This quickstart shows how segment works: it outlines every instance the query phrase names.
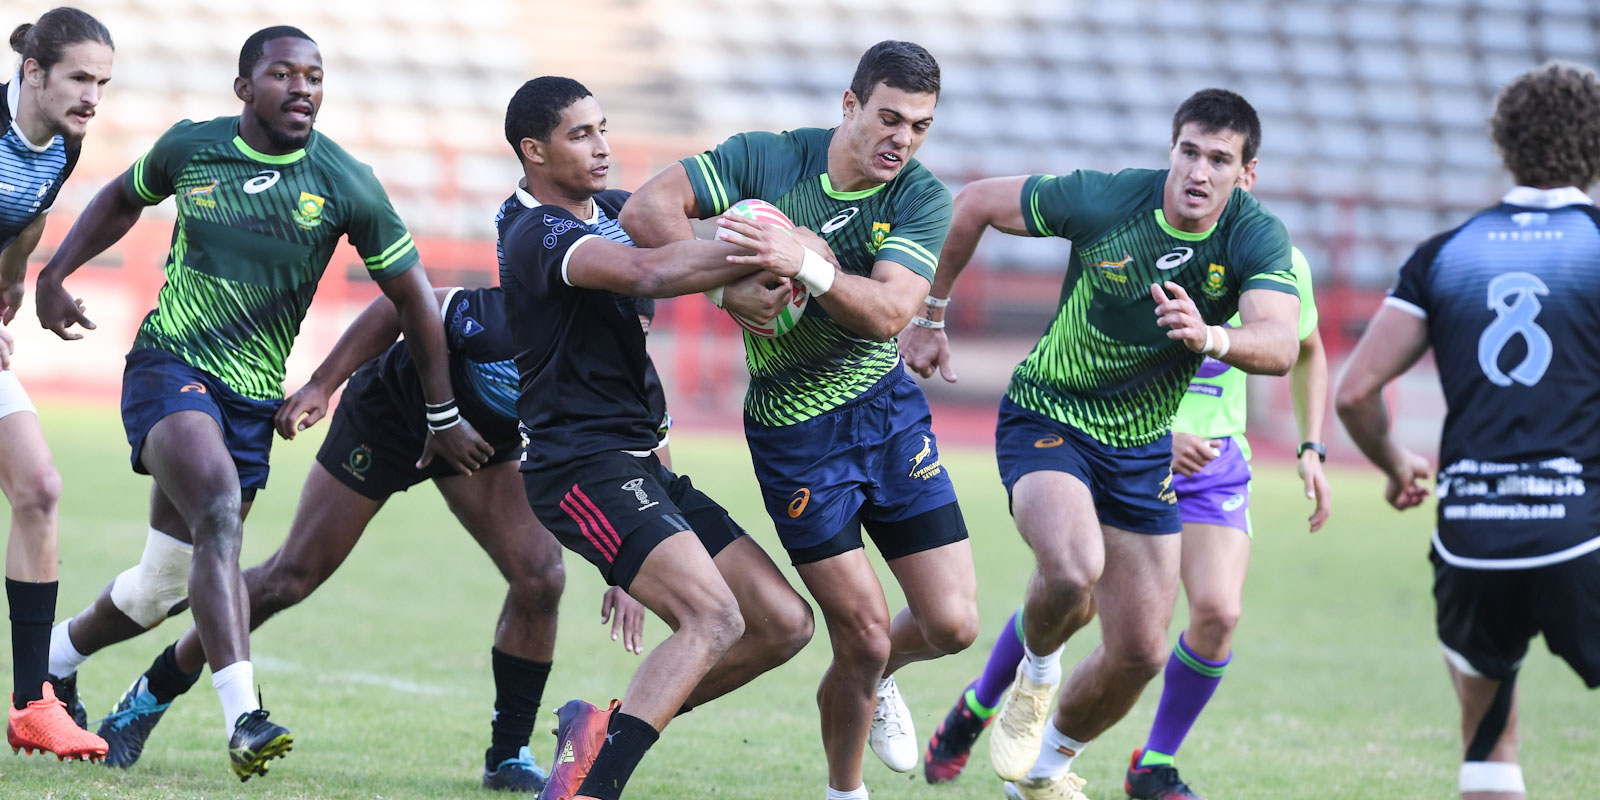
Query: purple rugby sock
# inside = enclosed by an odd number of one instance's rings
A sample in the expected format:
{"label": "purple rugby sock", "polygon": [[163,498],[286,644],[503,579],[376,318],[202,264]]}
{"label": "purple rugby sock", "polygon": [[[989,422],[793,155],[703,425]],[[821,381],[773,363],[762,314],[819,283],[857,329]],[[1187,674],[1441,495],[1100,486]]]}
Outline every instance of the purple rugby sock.
{"label": "purple rugby sock", "polygon": [[1177,644],[1165,668],[1162,694],[1145,749],[1147,756],[1141,763],[1150,763],[1149,755],[1174,757],[1184,739],[1214,693],[1231,658],[1231,653],[1221,661],[1210,661],[1190,651],[1181,633]]}
{"label": "purple rugby sock", "polygon": [[990,654],[984,670],[968,697],[969,707],[974,701],[984,708],[972,708],[974,712],[992,711],[998,704],[1005,691],[1013,682],[1017,668],[1024,655],[1021,621],[1022,610],[1013,613]]}

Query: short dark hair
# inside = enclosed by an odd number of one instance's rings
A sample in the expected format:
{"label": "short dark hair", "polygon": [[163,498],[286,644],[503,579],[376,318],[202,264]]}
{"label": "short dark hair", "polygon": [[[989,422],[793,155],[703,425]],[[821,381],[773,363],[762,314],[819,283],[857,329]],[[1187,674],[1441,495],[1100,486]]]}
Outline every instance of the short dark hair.
{"label": "short dark hair", "polygon": [[249,79],[255,67],[263,56],[266,43],[272,40],[283,38],[296,38],[315,44],[315,40],[303,31],[295,27],[286,25],[278,25],[259,30],[247,38],[240,52],[238,65],[239,77]]}
{"label": "short dark hair", "polygon": [[1242,162],[1247,164],[1255,158],[1261,143],[1262,132],[1258,115],[1250,103],[1237,93],[1219,88],[1207,88],[1194,93],[1180,105],[1173,117],[1172,132],[1172,143],[1176,144],[1183,126],[1192,122],[1200,125],[1202,132],[1211,133],[1227,130],[1244,135]]}
{"label": "short dark hair", "polygon": [[1551,61],[1516,78],[1501,91],[1490,124],[1490,135],[1506,167],[1518,184],[1550,188],[1570,186],[1586,189],[1600,179],[1600,80],[1591,68],[1568,62]]}
{"label": "short dark hair", "polygon": [[114,44],[107,28],[92,15],[73,7],[58,7],[45,13],[34,23],[25,23],[14,29],[9,38],[10,47],[25,59],[33,59],[47,72],[62,59],[66,47],[83,42],[98,42],[114,49]]}
{"label": "short dark hair", "polygon": [[575,102],[593,94],[580,83],[570,78],[554,76],[543,76],[525,82],[512,97],[507,108],[505,120],[505,136],[512,149],[521,157],[520,141],[526,137],[547,143],[560,120],[562,111]]}
{"label": "short dark hair", "polygon": [[940,68],[933,56],[924,48],[912,42],[888,40],[872,45],[860,59],[849,88],[860,104],[865,104],[871,93],[879,83],[911,93],[932,93],[937,97],[940,91]]}

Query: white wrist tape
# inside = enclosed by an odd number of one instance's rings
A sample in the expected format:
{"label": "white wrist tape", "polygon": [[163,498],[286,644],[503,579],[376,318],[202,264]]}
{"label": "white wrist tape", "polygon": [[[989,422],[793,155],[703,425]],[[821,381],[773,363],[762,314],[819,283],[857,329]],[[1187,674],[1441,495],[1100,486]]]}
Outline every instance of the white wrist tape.
{"label": "white wrist tape", "polygon": [[1461,766],[1459,776],[1459,789],[1460,793],[1481,792],[1526,793],[1523,774],[1519,764],[1506,762],[1464,762]]}
{"label": "white wrist tape", "polygon": [[[1230,348],[1230,340],[1225,327],[1221,326],[1206,326],[1206,339],[1201,352],[1216,359],[1221,359],[1227,354]],[[1215,330],[1215,339],[1212,337]]]}
{"label": "white wrist tape", "polygon": [[724,286],[719,286],[704,291],[703,293],[717,308],[723,308],[723,302]]}
{"label": "white wrist tape", "polygon": [[807,247],[801,268],[795,277],[807,286],[811,296],[821,296],[831,289],[835,278],[835,269],[833,265],[821,256]]}
{"label": "white wrist tape", "polygon": [[924,298],[924,304],[932,308],[943,308],[948,307],[951,298],[939,298],[929,295]]}

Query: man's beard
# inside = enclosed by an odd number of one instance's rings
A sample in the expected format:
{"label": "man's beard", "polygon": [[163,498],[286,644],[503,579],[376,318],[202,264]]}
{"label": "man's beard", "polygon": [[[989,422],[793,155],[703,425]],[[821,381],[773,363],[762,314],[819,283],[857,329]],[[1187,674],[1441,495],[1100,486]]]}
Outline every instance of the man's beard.
{"label": "man's beard", "polygon": [[302,149],[307,143],[313,130],[309,128],[303,133],[289,133],[270,126],[263,126],[266,137],[276,150],[291,151]]}

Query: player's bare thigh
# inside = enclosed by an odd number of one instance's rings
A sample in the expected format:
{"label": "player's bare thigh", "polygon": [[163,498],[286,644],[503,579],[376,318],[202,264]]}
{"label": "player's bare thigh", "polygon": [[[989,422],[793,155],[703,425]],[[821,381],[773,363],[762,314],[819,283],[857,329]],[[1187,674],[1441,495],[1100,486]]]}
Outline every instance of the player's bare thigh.
{"label": "player's bare thigh", "polygon": [[1043,470],[1028,473],[1018,479],[1012,490],[1012,512],[1016,525],[1024,540],[1034,551],[1040,576],[1048,581],[1086,588],[1095,585],[1105,568],[1106,551],[1093,500],[1088,488],[1079,478],[1065,472]]}

